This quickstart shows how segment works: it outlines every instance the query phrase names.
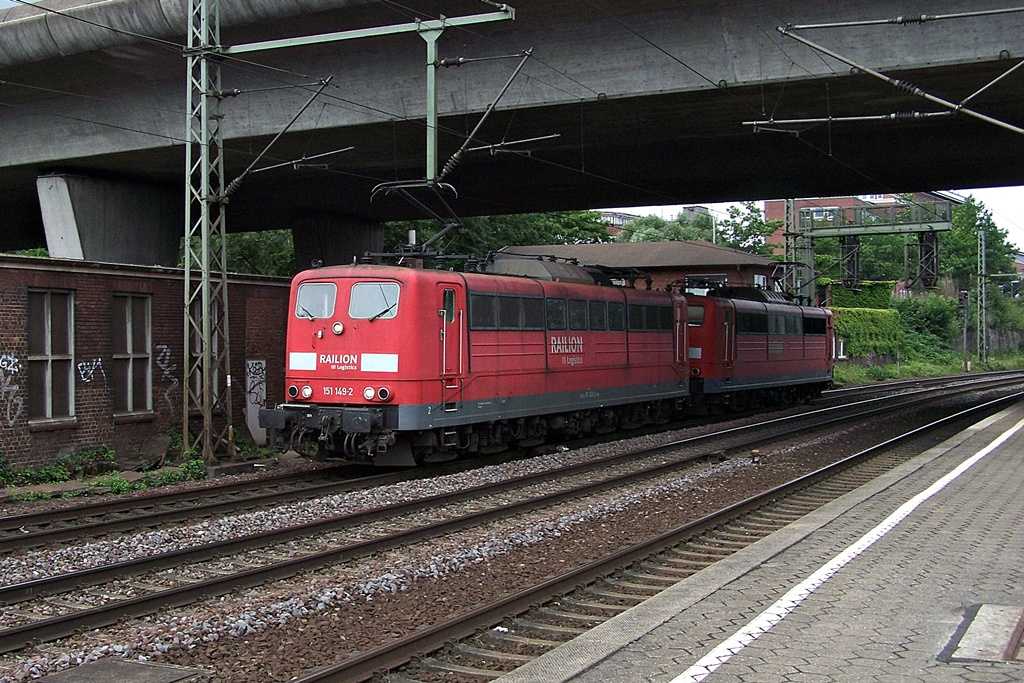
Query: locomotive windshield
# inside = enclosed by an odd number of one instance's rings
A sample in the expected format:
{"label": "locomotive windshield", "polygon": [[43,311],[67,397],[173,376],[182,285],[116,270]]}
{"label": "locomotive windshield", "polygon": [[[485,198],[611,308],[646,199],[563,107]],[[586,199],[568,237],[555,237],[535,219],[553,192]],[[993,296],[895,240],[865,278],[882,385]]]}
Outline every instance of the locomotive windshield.
{"label": "locomotive windshield", "polygon": [[396,317],[399,297],[399,284],[391,282],[363,282],[352,285],[349,312],[349,316],[354,319],[367,319],[371,321],[379,319],[388,319]]}
{"label": "locomotive windshield", "polygon": [[306,283],[299,286],[296,298],[295,316],[301,318],[312,320],[331,317],[334,313],[336,297],[336,286],[332,283]]}

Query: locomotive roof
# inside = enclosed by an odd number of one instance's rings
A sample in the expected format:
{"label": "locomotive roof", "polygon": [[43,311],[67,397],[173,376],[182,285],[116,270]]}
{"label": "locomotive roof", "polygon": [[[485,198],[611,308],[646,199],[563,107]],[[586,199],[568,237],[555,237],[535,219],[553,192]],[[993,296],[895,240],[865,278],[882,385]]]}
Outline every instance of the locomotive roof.
{"label": "locomotive roof", "polygon": [[668,241],[662,242],[612,243],[564,245],[507,246],[498,253],[532,256],[551,256],[578,260],[581,264],[614,268],[650,268],[736,266],[757,266],[774,267],[779,263],[769,258],[701,241]]}

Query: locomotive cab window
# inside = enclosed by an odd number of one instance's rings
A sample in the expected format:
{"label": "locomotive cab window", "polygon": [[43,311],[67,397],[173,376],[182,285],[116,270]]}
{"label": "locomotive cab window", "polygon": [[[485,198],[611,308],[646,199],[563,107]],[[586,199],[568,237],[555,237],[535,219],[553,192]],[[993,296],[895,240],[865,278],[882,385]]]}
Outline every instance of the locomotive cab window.
{"label": "locomotive cab window", "polygon": [[296,297],[295,316],[299,318],[304,318],[310,320],[333,317],[337,292],[336,284],[332,283],[306,283],[299,286]]}
{"label": "locomotive cab window", "polygon": [[349,312],[349,316],[354,319],[366,319],[371,321],[379,319],[393,319],[397,314],[399,298],[399,284],[391,282],[363,282],[352,285]]}
{"label": "locomotive cab window", "polygon": [[456,292],[452,289],[444,289],[443,294],[443,308],[440,312],[446,323],[452,323],[455,319]]}

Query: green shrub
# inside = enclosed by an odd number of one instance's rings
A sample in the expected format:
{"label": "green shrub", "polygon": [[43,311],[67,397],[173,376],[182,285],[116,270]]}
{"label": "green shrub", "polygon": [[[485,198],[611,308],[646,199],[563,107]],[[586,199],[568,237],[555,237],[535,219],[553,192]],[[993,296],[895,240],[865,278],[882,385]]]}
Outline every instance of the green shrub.
{"label": "green shrub", "polygon": [[63,483],[71,480],[71,475],[62,463],[57,462],[44,465],[36,469],[26,468],[19,471],[19,480],[24,483],[33,484]]}
{"label": "green shrub", "polygon": [[108,487],[113,494],[124,494],[139,490],[145,490],[148,488],[144,481],[134,483],[129,482],[119,475],[117,475],[97,481],[94,485],[97,486]]}
{"label": "green shrub", "polygon": [[18,481],[18,471],[8,463],[4,459],[0,458],[0,486],[6,487],[15,485]]}
{"label": "green shrub", "polygon": [[947,345],[955,339],[959,331],[957,315],[958,302],[953,298],[936,295],[925,297],[917,297],[895,300],[892,306],[899,312],[901,328],[908,334],[913,333],[931,335]]}
{"label": "green shrub", "polygon": [[58,463],[68,472],[72,479],[80,479],[111,471],[114,467],[116,455],[115,451],[105,444],[89,449],[83,449],[70,456],[59,459]]}
{"label": "green shrub", "polygon": [[208,475],[205,464],[201,459],[190,459],[185,462],[180,469],[185,479],[192,481],[198,481],[205,480]]}

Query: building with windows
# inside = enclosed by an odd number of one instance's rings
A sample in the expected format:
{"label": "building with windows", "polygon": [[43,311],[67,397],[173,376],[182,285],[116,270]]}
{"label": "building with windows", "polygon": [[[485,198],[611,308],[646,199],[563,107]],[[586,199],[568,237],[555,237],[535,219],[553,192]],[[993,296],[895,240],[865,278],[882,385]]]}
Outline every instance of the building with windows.
{"label": "building with windows", "polygon": [[584,266],[592,266],[635,275],[636,287],[647,287],[646,279],[650,277],[650,289],[664,289],[670,285],[682,286],[687,291],[702,293],[713,287],[758,287],[772,290],[778,275],[778,262],[769,258],[701,241],[666,241],[562,245],[544,245],[507,247],[501,252],[536,257],[550,257],[573,260]]}
{"label": "building with windows", "polygon": [[[95,263],[72,260],[0,255],[0,269],[5,284],[0,299],[0,457],[12,465],[35,467],[80,450],[109,445],[121,458],[133,458],[145,441],[173,427],[181,433],[184,369],[183,316],[184,289],[183,272],[179,269]],[[233,411],[236,420],[245,416],[245,424],[235,424],[235,433],[244,433],[246,426],[258,444],[260,439],[254,413],[267,399],[282,396],[285,324],[290,282],[286,279],[232,274],[228,288]]]}

